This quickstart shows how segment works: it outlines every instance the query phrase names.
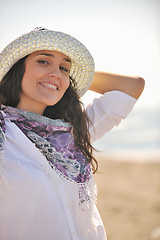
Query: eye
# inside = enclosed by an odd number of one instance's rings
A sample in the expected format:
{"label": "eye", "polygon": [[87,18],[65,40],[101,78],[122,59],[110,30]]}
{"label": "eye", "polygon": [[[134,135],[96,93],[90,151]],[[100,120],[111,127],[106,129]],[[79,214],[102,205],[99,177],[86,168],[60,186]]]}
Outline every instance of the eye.
{"label": "eye", "polygon": [[37,62],[45,65],[49,64],[48,61],[44,60],[38,60]]}
{"label": "eye", "polygon": [[62,66],[61,65],[60,70],[70,73],[69,72],[69,70]]}

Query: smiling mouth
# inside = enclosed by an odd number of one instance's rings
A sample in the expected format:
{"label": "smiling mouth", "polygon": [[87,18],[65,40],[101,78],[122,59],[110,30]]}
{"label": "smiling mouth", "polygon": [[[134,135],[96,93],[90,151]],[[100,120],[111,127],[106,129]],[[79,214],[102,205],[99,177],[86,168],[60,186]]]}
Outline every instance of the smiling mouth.
{"label": "smiling mouth", "polygon": [[42,82],[38,83],[48,89],[54,90],[58,90],[58,87],[56,85],[48,83]]}

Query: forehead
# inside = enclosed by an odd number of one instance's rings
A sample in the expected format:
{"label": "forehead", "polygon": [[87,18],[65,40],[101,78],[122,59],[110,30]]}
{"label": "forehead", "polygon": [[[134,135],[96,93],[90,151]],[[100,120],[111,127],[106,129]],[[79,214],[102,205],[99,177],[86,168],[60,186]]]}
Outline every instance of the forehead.
{"label": "forehead", "polygon": [[53,57],[53,58],[56,57],[61,58],[61,59],[66,61],[70,63],[71,63],[71,59],[69,57],[62,53],[57,51],[47,50],[39,50],[41,51],[36,51],[32,53],[28,56],[28,58],[32,58],[36,56],[40,56],[38,55]]}

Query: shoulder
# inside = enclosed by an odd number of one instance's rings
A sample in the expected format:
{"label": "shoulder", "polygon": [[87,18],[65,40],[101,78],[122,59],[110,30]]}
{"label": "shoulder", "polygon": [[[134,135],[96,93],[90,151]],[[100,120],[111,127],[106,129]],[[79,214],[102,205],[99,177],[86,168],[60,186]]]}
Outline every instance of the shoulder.
{"label": "shoulder", "polygon": [[89,118],[92,123],[93,124],[89,126],[89,131],[91,136],[92,142],[93,142],[101,137],[115,126],[117,126],[121,121],[121,120],[126,118],[133,108],[137,100],[133,97],[120,91],[111,91],[104,93],[101,97],[93,99],[93,102],[86,107],[86,111]]}
{"label": "shoulder", "polygon": [[94,110],[97,112],[98,110],[106,112],[106,111],[118,113],[119,112],[123,113],[124,111],[124,115],[131,111],[133,107],[137,101],[137,99],[123,92],[115,90],[116,91],[109,91],[100,96],[100,97],[93,99],[93,102],[86,107],[87,112],[90,110]]}

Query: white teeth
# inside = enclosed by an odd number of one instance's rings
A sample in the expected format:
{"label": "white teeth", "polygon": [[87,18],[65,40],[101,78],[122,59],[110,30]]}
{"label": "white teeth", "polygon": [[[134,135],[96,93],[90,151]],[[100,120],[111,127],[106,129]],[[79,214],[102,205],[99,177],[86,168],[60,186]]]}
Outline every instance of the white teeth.
{"label": "white teeth", "polygon": [[55,85],[47,83],[40,83],[43,85],[52,89],[57,90],[59,89],[55,86]]}

